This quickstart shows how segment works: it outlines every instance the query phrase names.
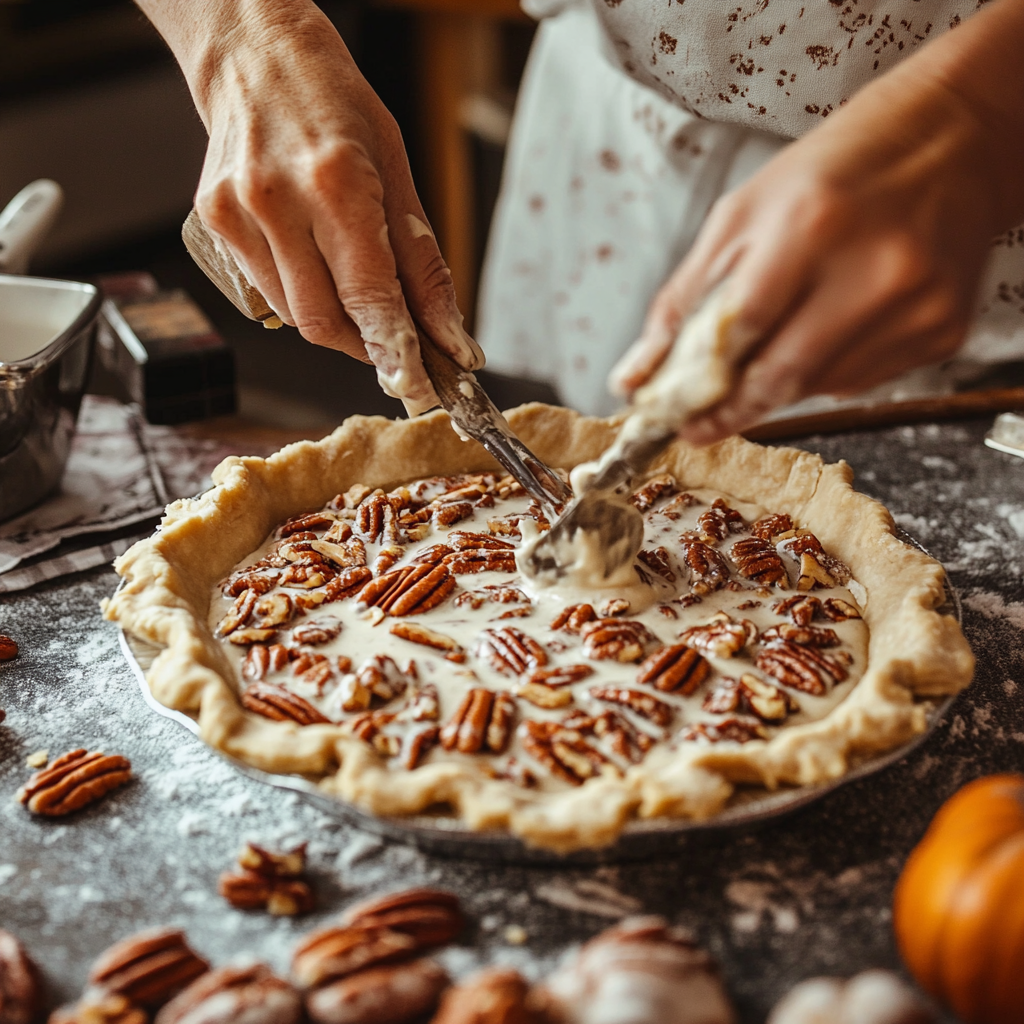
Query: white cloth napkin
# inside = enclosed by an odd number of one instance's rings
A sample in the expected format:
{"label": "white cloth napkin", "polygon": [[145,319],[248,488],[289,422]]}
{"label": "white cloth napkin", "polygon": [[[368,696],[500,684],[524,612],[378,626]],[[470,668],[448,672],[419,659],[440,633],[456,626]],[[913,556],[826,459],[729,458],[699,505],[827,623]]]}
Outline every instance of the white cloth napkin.
{"label": "white cloth napkin", "polygon": [[[111,398],[88,395],[84,398],[69,460],[59,491],[41,504],[14,519],[0,524],[0,593],[24,589],[42,581],[103,564],[125,551],[162,511],[170,500],[199,493],[211,485],[210,472],[221,459],[236,452],[228,445],[216,441],[184,437],[173,428],[147,425],[136,406],[123,404]],[[130,528],[146,522],[147,527],[142,531]]]}

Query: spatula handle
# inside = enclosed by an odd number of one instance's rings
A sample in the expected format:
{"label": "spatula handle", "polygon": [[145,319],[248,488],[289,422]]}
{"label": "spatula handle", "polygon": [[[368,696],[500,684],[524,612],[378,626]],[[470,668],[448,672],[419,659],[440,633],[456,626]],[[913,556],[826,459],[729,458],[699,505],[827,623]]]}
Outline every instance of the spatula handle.
{"label": "spatula handle", "polygon": [[196,263],[229,300],[246,316],[262,323],[269,328],[279,328],[284,324],[270,307],[263,296],[249,281],[229,251],[217,245],[200,220],[194,208],[185,220],[182,229],[182,238],[186,248]]}

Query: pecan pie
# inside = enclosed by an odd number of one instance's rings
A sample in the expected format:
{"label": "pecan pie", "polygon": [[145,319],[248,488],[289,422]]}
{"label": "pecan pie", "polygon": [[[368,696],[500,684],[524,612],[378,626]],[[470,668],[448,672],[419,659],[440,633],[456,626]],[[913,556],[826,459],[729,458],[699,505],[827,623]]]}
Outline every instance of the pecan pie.
{"label": "pecan pie", "polygon": [[[229,458],[217,469],[212,491],[171,505],[157,535],[132,547],[116,564],[126,583],[106,605],[107,615],[141,638],[166,647],[147,677],[157,700],[197,718],[207,742],[262,769],[317,778],[323,791],[385,815],[415,814],[446,804],[471,828],[506,828],[533,843],[561,850],[608,843],[633,815],[708,817],[727,805],[739,783],[804,785],[835,778],[856,758],[894,748],[925,729],[928,697],[956,692],[968,683],[974,664],[957,623],[936,611],[946,598],[939,564],[895,538],[886,509],[852,489],[850,470],[795,450],[765,448],[734,438],[704,450],[676,444],[631,500],[646,523],[634,591],[568,593],[533,589],[515,563],[522,539],[550,528],[551,516],[471,445],[462,445],[439,412],[405,423],[354,417],[322,442],[292,445],[268,460]],[[617,425],[546,406],[527,406],[509,415],[514,428],[548,463],[568,468],[597,456],[613,439]]]}

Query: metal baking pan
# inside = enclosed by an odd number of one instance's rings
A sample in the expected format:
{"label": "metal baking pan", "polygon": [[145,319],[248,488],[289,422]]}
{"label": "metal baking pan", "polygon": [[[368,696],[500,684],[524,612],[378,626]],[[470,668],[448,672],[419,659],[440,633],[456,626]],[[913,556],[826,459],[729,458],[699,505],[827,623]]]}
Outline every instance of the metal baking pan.
{"label": "metal baking pan", "polygon": [[65,467],[88,374],[101,297],[96,287],[88,284],[0,274],[0,522],[36,504],[58,485]]}
{"label": "metal baking pan", "polygon": [[0,522],[36,504],[58,485],[64,470],[87,377],[101,299],[97,289],[89,284],[20,276],[26,271],[32,254],[57,217],[63,196],[58,183],[41,178],[25,187],[0,212]]}
{"label": "metal baking pan", "polygon": [[[759,787],[739,787],[730,804],[722,813],[703,821],[663,818],[630,820],[615,843],[597,850],[583,850],[561,855],[529,846],[508,832],[470,830],[455,816],[423,815],[404,817],[380,817],[321,792],[313,779],[298,775],[281,775],[265,772],[221,753],[243,774],[275,787],[295,791],[327,812],[383,837],[409,843],[433,854],[501,862],[578,865],[654,859],[678,851],[696,836],[757,827],[814,802],[842,786],[877,773],[910,755],[942,720],[956,697],[936,701],[921,701],[927,707],[928,723],[926,730],[901,747],[858,763],[844,777],[816,786],[788,787],[772,792]],[[198,735],[198,723],[188,715],[165,707],[152,696],[144,676],[160,649],[121,631],[120,646],[138,681],[145,701],[152,709]],[[961,601],[946,578],[946,603],[938,610],[962,622]],[[898,528],[900,540],[925,550]]]}

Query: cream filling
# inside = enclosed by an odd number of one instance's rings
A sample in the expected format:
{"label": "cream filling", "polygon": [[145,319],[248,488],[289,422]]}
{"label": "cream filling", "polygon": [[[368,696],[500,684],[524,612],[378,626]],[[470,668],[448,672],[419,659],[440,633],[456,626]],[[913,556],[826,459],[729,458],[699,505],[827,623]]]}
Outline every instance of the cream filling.
{"label": "cream filling", "polygon": [[[353,671],[374,655],[388,655],[401,667],[413,660],[420,681],[437,687],[442,726],[452,717],[470,686],[515,692],[523,681],[500,673],[475,651],[482,629],[510,626],[526,633],[545,648],[549,667],[585,664],[594,670],[590,676],[566,688],[573,700],[555,711],[540,708],[519,698],[516,720],[558,721],[574,710],[595,714],[611,708],[662,746],[683,743],[677,735],[688,726],[723,719],[702,709],[702,700],[723,676],[759,675],[749,648],[729,659],[704,652],[713,669],[710,678],[690,697],[661,692],[636,682],[639,664],[585,658],[580,636],[549,628],[560,607],[585,600],[597,609],[612,596],[605,586],[597,589],[559,587],[530,591],[520,573],[485,572],[457,576],[457,589],[441,605],[423,614],[395,618],[362,608],[356,598],[325,604],[279,628],[278,643],[290,644],[290,629],[311,620],[339,622],[342,631],[334,641],[308,649],[335,659],[340,655],[351,658]],[[679,534],[695,528],[697,516],[720,496],[749,523],[766,514],[765,510],[712,491],[691,491],[701,504],[666,514],[663,500],[645,515],[645,549],[663,546],[669,550],[676,582],[664,585],[651,604],[631,606],[620,618],[639,621],[664,644],[675,643],[683,629],[707,622],[716,612],[725,611],[736,620],[749,619],[760,630],[789,620],[773,612],[772,605],[798,591],[773,588],[766,594],[734,571],[731,578],[744,589],[715,591],[688,608],[677,601],[690,593],[690,574],[681,557]],[[780,726],[764,726],[770,736],[787,727],[823,718],[847,696],[867,667],[868,630],[861,619],[818,623],[836,631],[842,646],[825,650],[826,655],[845,650],[852,658],[848,678],[820,697],[789,690],[801,707]],[[527,755],[513,727],[510,743],[502,754],[462,754],[435,746],[422,763],[450,762],[477,766],[481,772],[502,772],[512,756],[536,775],[541,792],[570,788]],[[430,524],[420,540],[406,544],[394,569],[408,564],[426,547],[443,542],[451,531],[488,532],[488,519],[525,514],[530,500],[524,496],[502,500],[447,528]],[[265,677],[302,696],[333,721],[341,723],[356,716],[340,708],[352,684],[352,676],[339,673],[324,686],[315,686],[297,677],[287,668]],[[673,708],[671,724],[663,730],[621,706],[601,703],[588,695],[592,687],[609,685],[649,692]],[[420,624],[454,639],[465,651],[466,661],[460,665],[444,658],[440,651],[394,636],[389,629],[400,622]],[[531,600],[517,604],[486,602],[478,609],[454,603],[460,594],[496,585],[517,587]],[[214,589],[208,623],[213,631],[234,601]],[[852,580],[848,586],[812,591],[817,598],[838,597],[857,605],[853,592],[862,589]],[[396,720],[383,730],[401,738],[424,723]],[[258,561],[279,544],[270,537],[260,549],[238,564],[239,569]],[[238,670],[247,649],[223,640],[223,646]],[[629,766],[591,736],[587,739],[623,771]],[[385,540],[364,543],[371,567]],[[726,554],[732,543],[750,534],[738,532],[716,546]],[[526,616],[501,620],[501,614],[516,607],[528,608]],[[383,708],[398,710],[406,699],[402,696]],[[784,556],[792,580],[796,579],[796,564]],[[530,542],[530,520],[526,517],[523,544]],[[400,757],[387,762],[394,770],[401,770]],[[303,590],[275,587],[293,596]],[[737,607],[755,601],[754,607]]]}

